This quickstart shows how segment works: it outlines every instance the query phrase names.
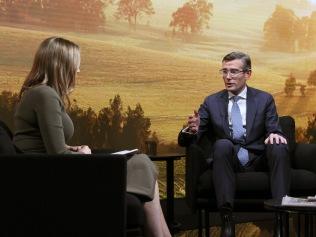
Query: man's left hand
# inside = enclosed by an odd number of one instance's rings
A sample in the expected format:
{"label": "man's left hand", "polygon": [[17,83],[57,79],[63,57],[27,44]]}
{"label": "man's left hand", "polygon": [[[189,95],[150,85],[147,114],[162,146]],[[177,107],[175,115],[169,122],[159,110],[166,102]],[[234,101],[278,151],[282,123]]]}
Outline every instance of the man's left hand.
{"label": "man's left hand", "polygon": [[280,144],[287,144],[287,140],[282,136],[278,134],[272,133],[265,139],[264,143],[267,144],[274,144],[274,143],[278,144],[282,143]]}

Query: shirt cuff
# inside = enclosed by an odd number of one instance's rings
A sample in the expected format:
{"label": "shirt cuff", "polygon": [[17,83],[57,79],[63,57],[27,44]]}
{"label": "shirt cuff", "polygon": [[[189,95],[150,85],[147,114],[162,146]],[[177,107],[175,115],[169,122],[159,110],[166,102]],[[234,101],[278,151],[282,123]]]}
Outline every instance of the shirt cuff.
{"label": "shirt cuff", "polygon": [[182,131],[180,132],[193,135],[197,134],[197,132],[194,133],[190,131],[188,125],[186,128],[182,129]]}

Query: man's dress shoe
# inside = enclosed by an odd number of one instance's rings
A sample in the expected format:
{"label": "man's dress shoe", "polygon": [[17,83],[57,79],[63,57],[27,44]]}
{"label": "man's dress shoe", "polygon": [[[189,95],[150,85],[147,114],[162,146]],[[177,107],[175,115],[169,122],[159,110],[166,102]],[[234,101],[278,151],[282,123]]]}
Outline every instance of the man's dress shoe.
{"label": "man's dress shoe", "polygon": [[231,210],[225,210],[221,211],[221,220],[222,220],[221,235],[219,236],[224,237],[235,237],[235,225],[233,221],[232,212]]}

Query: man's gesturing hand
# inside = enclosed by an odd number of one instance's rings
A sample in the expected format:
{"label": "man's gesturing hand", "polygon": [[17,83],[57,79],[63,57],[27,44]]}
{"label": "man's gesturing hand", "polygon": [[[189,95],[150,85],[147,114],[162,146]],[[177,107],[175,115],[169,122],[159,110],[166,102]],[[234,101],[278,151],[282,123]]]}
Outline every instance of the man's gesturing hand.
{"label": "man's gesturing hand", "polygon": [[198,130],[200,122],[200,118],[198,113],[195,109],[194,112],[194,114],[189,116],[188,119],[188,128],[189,132],[194,134],[198,132]]}

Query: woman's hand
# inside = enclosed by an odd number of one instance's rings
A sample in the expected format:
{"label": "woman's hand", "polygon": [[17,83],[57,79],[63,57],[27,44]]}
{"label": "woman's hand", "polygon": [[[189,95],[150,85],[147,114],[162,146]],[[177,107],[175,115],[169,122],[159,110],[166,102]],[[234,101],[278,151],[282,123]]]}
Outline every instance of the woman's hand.
{"label": "woman's hand", "polygon": [[71,151],[78,152],[84,154],[91,154],[91,150],[87,145],[75,146],[70,146],[66,145],[66,149],[67,149]]}
{"label": "woman's hand", "polygon": [[91,154],[91,149],[86,145],[82,145],[80,146],[79,147],[77,151],[80,153],[85,154]]}

